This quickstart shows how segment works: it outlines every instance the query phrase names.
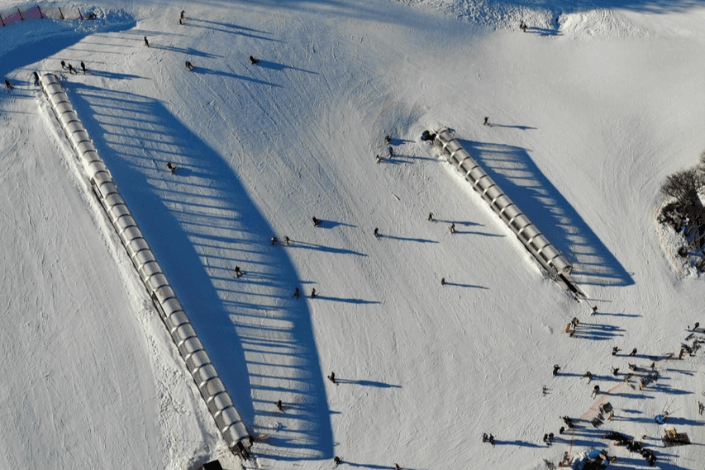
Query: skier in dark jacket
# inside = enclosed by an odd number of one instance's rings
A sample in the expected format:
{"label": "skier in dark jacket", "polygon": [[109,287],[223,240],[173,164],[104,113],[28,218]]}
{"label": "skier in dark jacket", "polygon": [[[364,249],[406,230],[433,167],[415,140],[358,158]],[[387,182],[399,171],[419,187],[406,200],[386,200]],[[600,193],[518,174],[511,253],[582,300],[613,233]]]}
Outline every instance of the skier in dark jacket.
{"label": "skier in dark jacket", "polygon": [[553,366],[553,376],[557,376],[559,371],[562,368],[556,364],[556,365]]}

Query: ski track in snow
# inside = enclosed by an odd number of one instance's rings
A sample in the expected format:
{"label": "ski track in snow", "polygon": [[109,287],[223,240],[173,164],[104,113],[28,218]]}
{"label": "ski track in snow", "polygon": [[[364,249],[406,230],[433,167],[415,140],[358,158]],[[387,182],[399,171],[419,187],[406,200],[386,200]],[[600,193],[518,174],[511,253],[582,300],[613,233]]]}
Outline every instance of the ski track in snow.
{"label": "ski track in snow", "polygon": [[[664,469],[695,468],[705,457],[700,445],[665,449],[659,440],[665,428],[687,432],[696,445],[704,438],[697,404],[704,387],[700,356],[658,363],[661,380],[639,392],[611,376],[611,366],[627,371],[628,356],[610,356],[611,347],[639,350],[639,367],[678,349],[702,308],[699,281],[679,280],[660,248],[653,220],[659,184],[669,173],[692,164],[705,146],[701,7],[691,2],[656,4],[557,2],[384,1],[252,2],[189,4],[185,27],[175,21],[181,8],[149,2],[101,6],[101,24],[41,23],[40,49],[24,33],[40,26],[38,21],[9,25],[2,68],[17,88],[0,96],[3,171],[0,175],[0,260],[3,370],[0,461],[3,468],[192,468],[219,456],[229,470],[240,466],[224,447],[207,410],[74,161],[69,147],[29,77],[32,70],[61,73],[59,61],[87,62],[89,75],[62,75],[67,91],[209,352],[251,431],[270,436],[254,446],[262,468],[327,468],[334,454],[361,468],[493,468],[540,468],[542,458],[557,461],[566,449],[576,454],[597,446],[619,457],[616,468],[648,468],[645,460],[599,438],[607,429],[646,439]],[[466,182],[417,138],[425,128],[450,125],[466,149],[560,250],[576,263],[576,279],[599,309],[594,316],[558,288]],[[547,449],[540,437],[561,427],[560,415],[591,418],[602,401],[611,401],[617,418],[595,430],[588,422]],[[393,136],[394,156],[377,165],[373,156],[387,154],[386,134]],[[582,320],[575,338],[562,332],[574,315]],[[659,427],[652,418],[666,408],[672,412],[671,422]],[[272,235],[295,240],[290,247],[269,244]],[[482,445],[481,433],[494,433],[497,446]],[[338,387],[324,379],[332,370],[341,379]],[[532,35],[517,31],[519,20],[528,22]],[[590,398],[594,383],[610,393]],[[239,280],[232,276],[236,264],[247,273]],[[179,167],[174,176],[164,168],[169,160]],[[596,376],[588,386],[582,376],[589,369]],[[554,362],[563,367],[557,378],[550,375]],[[273,404],[281,398],[287,409],[281,414]],[[296,286],[306,295],[291,299]],[[324,222],[314,229],[312,215]]]}

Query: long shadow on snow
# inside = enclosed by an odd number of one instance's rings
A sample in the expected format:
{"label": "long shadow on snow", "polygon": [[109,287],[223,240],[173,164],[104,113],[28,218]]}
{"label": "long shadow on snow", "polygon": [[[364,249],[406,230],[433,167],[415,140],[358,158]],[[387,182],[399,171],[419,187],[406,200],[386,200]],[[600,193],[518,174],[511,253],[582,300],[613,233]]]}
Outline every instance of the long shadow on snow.
{"label": "long shadow on snow", "polygon": [[[291,299],[291,292],[301,284],[285,249],[264,242],[273,231],[249,197],[237,176],[218,154],[174,117],[158,100],[129,93],[111,91],[76,83],[68,83],[67,87],[76,108],[178,296],[211,357],[245,422],[254,433],[273,433],[270,441],[256,443],[256,454],[280,460],[320,459],[333,457],[333,443],[330,416],[307,301]],[[279,399],[290,411],[274,420],[271,413]],[[188,177],[177,172],[173,175],[164,167],[171,160],[179,169],[192,169]],[[236,264],[247,273],[237,280],[233,275]]]}
{"label": "long shadow on snow", "polygon": [[544,175],[532,160],[525,149],[509,145],[458,140],[461,144],[513,201],[518,202],[518,207],[575,266],[573,273],[579,284],[626,286],[635,283],[630,275],[590,228],[571,205]]}
{"label": "long shadow on snow", "polygon": [[[122,12],[112,12],[107,14],[105,18],[84,22],[77,20],[58,21],[49,19],[26,21],[14,24],[10,27],[3,29],[3,49],[7,51],[0,56],[0,76],[5,77],[10,72],[44,59],[65,49],[77,43],[86,37],[96,33],[113,32],[128,30],[137,24],[134,18]],[[31,76],[31,71],[27,71],[26,83],[33,83]]]}

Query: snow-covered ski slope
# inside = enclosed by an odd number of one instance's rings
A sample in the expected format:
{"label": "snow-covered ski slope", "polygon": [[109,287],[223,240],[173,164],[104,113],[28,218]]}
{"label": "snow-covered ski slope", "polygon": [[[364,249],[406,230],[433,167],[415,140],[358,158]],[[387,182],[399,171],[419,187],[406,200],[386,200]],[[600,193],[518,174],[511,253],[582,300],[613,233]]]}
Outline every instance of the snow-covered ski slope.
{"label": "snow-covered ski slope", "polygon": [[[696,408],[704,388],[702,355],[657,363],[661,379],[640,391],[621,384],[629,362],[644,366],[678,349],[702,311],[702,280],[678,280],[660,250],[652,221],[663,177],[694,162],[705,148],[704,9],[700,2],[551,2],[549,12],[562,12],[558,26],[532,22],[528,2],[515,12],[511,2],[486,4],[511,12],[481,25],[441,7],[473,9],[482,3],[385,1],[211,1],[177,5],[161,1],[107,2],[76,6],[97,9],[96,23],[27,21],[5,27],[0,70],[16,87],[0,96],[2,166],[0,204],[2,348],[0,467],[188,469],[222,455],[227,468],[236,468],[152,305],[76,166],[71,151],[30,76],[32,70],[60,73],[71,99],[176,291],[252,433],[269,436],[253,446],[263,468],[331,468],[334,454],[353,467],[528,469],[595,446],[618,456],[615,468],[648,468],[644,459],[598,438],[607,428],[640,438],[657,453],[659,469],[695,469],[705,460],[702,445],[665,449],[658,439],[671,427],[703,444],[703,420]],[[451,126],[463,146],[575,266],[575,279],[598,307],[595,317],[548,279],[516,239],[458,174],[418,138],[424,128]],[[596,430],[588,422],[547,449],[540,437],[563,426],[558,416],[590,416],[593,384],[610,391],[616,418]],[[88,65],[89,74],[68,75],[59,61]],[[387,154],[386,135],[392,136],[395,156],[377,165],[374,156]],[[582,321],[575,338],[561,332],[574,315]],[[652,417],[667,408],[673,415],[664,427]],[[270,245],[271,236],[292,238],[291,246]],[[481,444],[481,433],[493,433],[497,445]],[[340,379],[337,387],[324,378],[333,370]],[[530,24],[527,34],[517,30],[520,19]],[[186,8],[186,25],[178,25],[179,12]],[[557,378],[550,375],[554,363],[563,367]],[[235,265],[247,274],[234,279]],[[612,346],[626,350],[613,358]],[[165,163],[179,166],[172,176]],[[291,298],[297,286],[305,296]],[[324,221],[314,229],[311,216]],[[623,355],[637,347],[635,359]]]}

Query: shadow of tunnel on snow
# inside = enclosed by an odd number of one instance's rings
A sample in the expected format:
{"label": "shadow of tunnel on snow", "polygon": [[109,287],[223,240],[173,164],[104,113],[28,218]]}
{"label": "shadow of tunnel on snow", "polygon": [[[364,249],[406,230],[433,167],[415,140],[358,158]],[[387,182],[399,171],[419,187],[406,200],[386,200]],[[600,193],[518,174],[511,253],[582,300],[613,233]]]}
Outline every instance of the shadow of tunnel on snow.
{"label": "shadow of tunnel on snow", "polygon": [[[65,83],[76,109],[106,163],[154,253],[175,290],[244,421],[253,434],[271,434],[271,440],[255,442],[254,454],[280,460],[318,459],[333,458],[333,442],[330,415],[307,300],[290,298],[294,288],[302,285],[285,249],[270,244],[271,228],[250,198],[234,172],[219,155],[171,114],[158,100],[134,94],[112,91],[76,83]],[[279,399],[289,411],[275,417],[271,414]],[[238,279],[233,276],[236,264],[247,273]],[[173,176],[165,166],[170,161],[178,168]]]}
{"label": "shadow of tunnel on snow", "polygon": [[527,216],[558,250],[564,254],[574,265],[573,274],[578,284],[608,286],[625,286],[635,284],[629,274],[559,191],[544,175],[530,157],[524,148],[501,144],[457,140],[487,173],[506,193],[509,198],[516,202],[520,210]]}

